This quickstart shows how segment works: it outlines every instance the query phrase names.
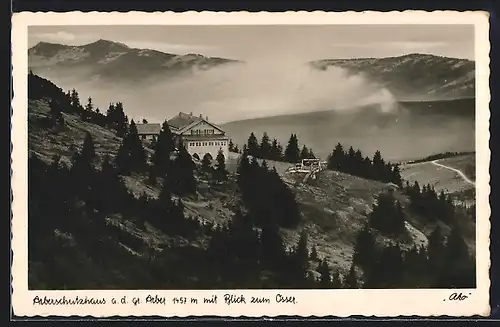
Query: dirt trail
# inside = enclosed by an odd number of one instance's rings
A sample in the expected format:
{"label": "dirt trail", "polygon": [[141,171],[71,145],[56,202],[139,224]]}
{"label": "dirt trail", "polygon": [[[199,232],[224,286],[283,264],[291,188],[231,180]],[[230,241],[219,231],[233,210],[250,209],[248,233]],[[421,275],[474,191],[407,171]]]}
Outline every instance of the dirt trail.
{"label": "dirt trail", "polygon": [[450,167],[439,163],[437,161],[439,160],[436,160],[432,161],[432,165],[433,164],[440,167],[451,170],[455,172],[460,175],[461,178],[468,183],[474,186],[476,185],[474,181],[470,180],[463,172],[455,168]]}

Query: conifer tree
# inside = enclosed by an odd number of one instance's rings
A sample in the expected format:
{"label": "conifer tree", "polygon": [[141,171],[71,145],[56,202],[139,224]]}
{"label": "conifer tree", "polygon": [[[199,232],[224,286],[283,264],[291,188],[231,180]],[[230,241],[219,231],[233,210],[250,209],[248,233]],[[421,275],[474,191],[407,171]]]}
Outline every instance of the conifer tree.
{"label": "conifer tree", "polygon": [[250,169],[250,162],[249,162],[247,146],[245,144],[243,147],[242,153],[239,159],[237,170],[238,175],[238,179],[237,181],[240,188],[240,189],[245,190],[246,188],[246,182],[248,179],[248,173]]}
{"label": "conifer tree", "polygon": [[331,288],[335,289],[339,289],[342,288],[342,276],[336,271],[332,268],[331,279]]}
{"label": "conifer tree", "polygon": [[231,152],[235,152],[234,149],[234,144],[231,138],[228,145],[228,150]]}
{"label": "conifer tree", "polygon": [[296,277],[298,282],[306,281],[305,280],[307,276],[307,272],[309,265],[308,258],[309,260],[308,245],[308,238],[307,234],[305,230],[303,230],[300,235],[300,237],[295,249],[294,250],[293,256],[297,273]]}
{"label": "conifer tree", "polygon": [[373,178],[377,180],[383,180],[384,178],[385,173],[386,169],[384,160],[382,159],[381,152],[377,150],[374,155],[372,160],[373,172]]}
{"label": "conifer tree", "polygon": [[172,195],[171,185],[168,176],[164,176],[162,186],[161,188],[158,199],[158,208],[164,213],[169,213],[173,206]]}
{"label": "conifer tree", "polygon": [[172,186],[173,191],[179,195],[196,194],[196,180],[194,176],[194,171],[196,167],[193,161],[191,156],[183,145],[181,145],[177,156],[173,164],[173,170],[171,174]]}
{"label": "conifer tree", "polygon": [[276,138],[274,139],[273,139],[270,152],[271,152],[270,159],[277,161],[281,160],[282,158],[282,150]]}
{"label": "conifer tree", "polygon": [[399,165],[394,165],[392,171],[392,176],[391,180],[392,182],[400,187],[402,187],[402,179],[400,171]]}
{"label": "conifer tree", "polygon": [[319,263],[317,270],[320,274],[319,287],[322,288],[331,288],[332,284],[332,280],[331,275],[330,268],[326,260],[324,260]]}
{"label": "conifer tree", "polygon": [[316,246],[313,246],[311,251],[310,258],[310,259],[314,261],[318,260],[318,255]]}
{"label": "conifer tree", "polygon": [[262,250],[261,254],[263,258],[263,262],[266,266],[275,268],[280,266],[284,258],[285,254],[285,250],[281,234],[280,233],[278,225],[272,220],[270,220],[263,226],[260,238],[261,242]]}
{"label": "conifer tree", "polygon": [[164,121],[156,142],[155,144],[154,153],[152,157],[152,162],[159,175],[162,175],[168,172],[171,168],[172,162],[171,155],[175,148],[173,137],[172,133],[167,122],[168,121]]}
{"label": "conifer tree", "polygon": [[254,133],[252,132],[249,137],[247,143],[248,156],[249,155],[255,157],[259,157],[259,146],[258,141]]}
{"label": "conifer tree", "polygon": [[358,283],[357,276],[354,263],[352,263],[348,274],[345,280],[345,287],[350,289],[354,289],[358,288]]}
{"label": "conifer tree", "polygon": [[312,149],[310,148],[309,147],[309,151],[308,158],[311,159],[316,159],[316,157]]}
{"label": "conifer tree", "polygon": [[304,144],[300,153],[300,159],[309,159],[309,150]]}
{"label": "conifer tree", "polygon": [[157,174],[154,168],[155,167],[149,166],[148,169],[148,184],[153,185],[151,186],[156,186],[157,182]]}
{"label": "conifer tree", "polygon": [[328,169],[337,170],[342,172],[345,167],[345,153],[343,147],[340,143],[338,143],[335,148],[329,156],[328,159],[327,163]]}
{"label": "conifer tree", "polygon": [[122,137],[126,135],[127,135],[129,127],[128,118],[125,114],[124,111],[122,102],[118,102],[114,105],[114,109],[115,113],[113,119],[113,124],[118,136]]}
{"label": "conifer tree", "polygon": [[463,237],[460,228],[457,224],[454,224],[446,243],[444,257],[443,271],[439,283],[441,287],[460,288],[471,288],[475,287],[475,263],[469,253],[468,246]]}
{"label": "conifer tree", "polygon": [[202,163],[201,167],[202,171],[207,172],[208,172],[212,171],[212,163],[211,156],[208,154],[207,154],[203,156],[202,160],[201,164]]}
{"label": "conifer tree", "polygon": [[299,149],[297,136],[295,134],[291,134],[288,144],[285,150],[284,156],[284,160],[291,163],[295,163],[299,161],[300,159],[300,149]]}
{"label": "conifer tree", "polygon": [[227,173],[225,161],[225,157],[222,150],[219,150],[217,155],[216,158],[216,167],[215,171],[217,179],[220,181],[226,180],[228,172]]}
{"label": "conifer tree", "polygon": [[360,264],[364,268],[370,268],[370,266],[373,262],[376,252],[375,243],[375,239],[368,225],[365,225],[363,229],[358,233],[356,242],[354,256],[352,261],[356,264]]}
{"label": "conifer tree", "polygon": [[137,172],[144,172],[147,166],[146,163],[146,153],[140,140],[138,135],[136,126],[134,121],[132,120],[130,125],[130,129],[128,134],[124,138],[122,144],[119,149],[116,157],[115,162],[120,171],[120,173],[125,175],[129,174],[134,171]]}
{"label": "conifer tree", "polygon": [[85,106],[85,110],[89,112],[92,112],[94,110],[94,106],[92,100],[92,98],[90,97],[88,97],[87,104]]}
{"label": "conifer tree", "polygon": [[259,156],[264,159],[270,159],[271,155],[271,146],[270,139],[267,133],[268,132],[264,132],[262,137],[259,149]]}
{"label": "conifer tree", "polygon": [[87,161],[92,163],[96,156],[95,148],[91,134],[87,131],[84,140],[81,155]]}
{"label": "conifer tree", "polygon": [[440,275],[444,262],[445,244],[445,240],[439,223],[430,235],[428,239],[428,248],[430,268],[435,275]]}
{"label": "conifer tree", "polygon": [[74,89],[72,89],[71,94],[71,104],[77,111],[82,108],[81,106],[78,92]]}

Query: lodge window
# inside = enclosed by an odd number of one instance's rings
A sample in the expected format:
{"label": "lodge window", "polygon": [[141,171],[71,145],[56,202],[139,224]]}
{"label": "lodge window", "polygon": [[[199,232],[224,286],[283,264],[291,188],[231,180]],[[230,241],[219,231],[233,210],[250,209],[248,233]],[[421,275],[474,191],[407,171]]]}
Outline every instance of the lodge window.
{"label": "lodge window", "polygon": [[141,135],[141,137],[144,141],[146,139],[146,135]]}

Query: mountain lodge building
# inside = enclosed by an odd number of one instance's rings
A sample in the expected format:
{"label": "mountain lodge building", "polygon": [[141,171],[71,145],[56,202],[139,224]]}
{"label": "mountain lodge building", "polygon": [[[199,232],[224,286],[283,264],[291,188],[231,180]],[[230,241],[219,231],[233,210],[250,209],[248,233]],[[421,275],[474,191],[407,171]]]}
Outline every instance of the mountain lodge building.
{"label": "mountain lodge building", "polygon": [[[190,155],[197,160],[200,160],[207,155],[214,161],[220,149],[227,161],[229,153],[229,139],[226,135],[225,131],[219,126],[213,123],[208,121],[208,117],[203,117],[201,114],[198,116],[181,112],[167,121],[171,131],[174,136],[174,141],[177,147],[182,143]],[[143,140],[156,140],[157,136],[160,132],[161,128],[161,124],[149,124],[137,124],[137,129],[139,137]]]}

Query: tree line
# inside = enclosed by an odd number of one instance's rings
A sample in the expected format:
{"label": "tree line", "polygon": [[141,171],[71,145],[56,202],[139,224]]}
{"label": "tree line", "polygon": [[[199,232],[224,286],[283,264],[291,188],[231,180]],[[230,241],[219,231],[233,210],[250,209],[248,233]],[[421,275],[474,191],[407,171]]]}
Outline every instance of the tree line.
{"label": "tree line", "polygon": [[414,245],[410,250],[403,250],[400,245],[394,242],[383,247],[377,240],[377,230],[371,229],[368,224],[358,233],[353,262],[353,271],[355,266],[362,267],[364,277],[359,279],[359,287],[368,288],[474,288],[476,284],[475,277],[475,267],[474,256],[469,253],[468,247],[464,240],[462,232],[458,226],[454,225],[449,235],[445,236],[440,225],[435,228],[428,238],[428,247]]}
{"label": "tree line", "polygon": [[[338,143],[326,160],[328,169],[335,170],[365,178],[394,184],[401,187],[403,183],[399,166],[400,165],[387,162],[382,158],[380,151],[376,151],[373,157],[364,156],[360,150],[354,150],[352,146],[346,151],[342,144]],[[316,159],[314,152],[304,144],[300,150],[297,134],[291,134],[285,150],[275,137],[272,141],[265,131],[260,142],[252,131],[245,145],[248,155],[262,159],[294,163],[300,162],[303,159]],[[234,151],[235,145],[230,145],[230,151],[239,152],[239,148]]]}
{"label": "tree line", "polygon": [[257,138],[253,132],[249,136],[245,146],[250,156],[262,159],[295,163],[299,162],[303,159],[312,159],[316,158],[312,150],[305,145],[304,144],[300,150],[298,139],[296,134],[291,134],[291,135],[285,149],[275,137],[272,142],[266,131],[264,132],[260,141]]}
{"label": "tree line", "polygon": [[414,163],[418,163],[448,158],[458,156],[466,155],[470,154],[474,154],[475,152],[471,151],[473,152],[447,152],[434,154],[420,159],[414,160],[407,162],[410,164]]}
{"label": "tree line", "polygon": [[[454,288],[475,287],[475,270],[474,255],[469,253],[469,249],[464,239],[464,233],[457,222],[457,217],[452,205],[447,200],[440,200],[434,195],[430,195],[434,190],[426,187],[424,193],[420,193],[419,197],[428,196],[429,198],[421,200],[420,204],[443,206],[435,210],[446,212],[446,222],[452,227],[447,237],[438,220],[445,216],[437,216],[431,211],[421,211],[420,207],[415,205],[416,195],[411,195],[408,210],[415,212],[430,220],[427,222],[435,222],[435,228],[428,238],[428,247],[414,245],[410,250],[404,250],[397,242],[386,245],[382,242],[377,242],[378,237],[388,236],[396,240],[403,240],[408,237],[405,225],[407,215],[401,203],[396,200],[392,191],[380,193],[377,201],[368,217],[368,221],[362,230],[358,232],[353,259],[353,266],[360,266],[363,271],[363,277],[360,283],[363,288],[433,287],[438,288]],[[411,191],[416,193],[416,185]],[[443,199],[449,198],[442,196]]]}
{"label": "tree line", "polygon": [[402,178],[400,172],[399,165],[386,162],[383,158],[380,151],[376,151],[372,159],[367,156],[363,156],[362,152],[359,149],[355,151],[352,146],[346,152],[342,144],[338,143],[329,156],[327,160],[327,168],[368,179],[380,181],[387,183],[392,183],[400,187],[402,186]]}
{"label": "tree line", "polygon": [[110,103],[106,112],[102,112],[93,102],[92,98],[88,97],[84,103],[82,101],[78,92],[74,89],[65,92],[48,80],[37,75],[30,71],[28,75],[28,98],[32,100],[47,100],[50,110],[50,126],[56,131],[60,131],[65,125],[64,117],[62,113],[78,115],[83,121],[90,122],[94,124],[114,130],[118,137],[122,137],[127,133],[130,122],[124,111],[122,102]]}

